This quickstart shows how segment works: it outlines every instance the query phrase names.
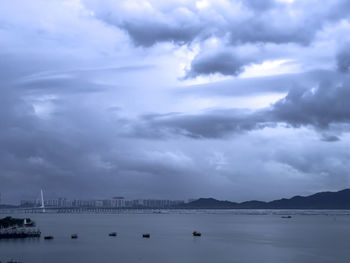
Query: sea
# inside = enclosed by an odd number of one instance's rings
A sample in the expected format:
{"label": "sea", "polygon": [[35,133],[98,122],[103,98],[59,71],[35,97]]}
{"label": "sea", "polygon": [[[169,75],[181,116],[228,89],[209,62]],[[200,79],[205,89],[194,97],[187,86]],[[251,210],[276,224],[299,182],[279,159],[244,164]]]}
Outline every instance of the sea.
{"label": "sea", "polygon": [[[140,211],[127,211],[113,214],[95,213],[62,214],[56,213],[16,214],[0,214],[0,216],[27,217],[35,220],[42,233],[42,237],[38,239],[26,239],[0,240],[0,261],[3,263],[11,260],[24,263],[132,263],[140,262],[149,263],[191,263],[195,262],[206,263],[253,263],[257,262],[278,263],[335,263],[350,262],[350,211],[278,210],[142,210]],[[55,238],[49,241],[42,238],[47,235],[51,235]],[[197,231],[201,233],[200,237],[191,236],[193,231]],[[149,233],[151,238],[142,238],[143,233]],[[71,239],[71,234],[78,234],[78,239]],[[116,237],[108,236],[112,232],[118,232]],[[292,218],[281,218],[290,214]]]}

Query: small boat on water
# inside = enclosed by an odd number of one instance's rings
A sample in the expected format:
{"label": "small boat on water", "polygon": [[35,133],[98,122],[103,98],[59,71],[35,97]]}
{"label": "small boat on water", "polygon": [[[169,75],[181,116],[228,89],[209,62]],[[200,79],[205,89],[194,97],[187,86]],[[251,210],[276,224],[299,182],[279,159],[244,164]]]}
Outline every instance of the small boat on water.
{"label": "small boat on water", "polygon": [[71,239],[77,239],[78,237],[78,235],[76,234],[72,234],[71,237]]}
{"label": "small boat on water", "polygon": [[110,235],[108,236],[115,237],[117,236],[117,233],[115,232],[113,232],[108,234]]}
{"label": "small boat on water", "polygon": [[55,238],[52,236],[44,236],[44,240],[52,240]]}
{"label": "small boat on water", "polygon": [[146,233],[141,236],[144,238],[150,238],[150,234],[148,233]]}
{"label": "small boat on water", "polygon": [[293,217],[289,215],[287,216],[281,216],[281,218],[288,219],[292,218]]}
{"label": "small boat on water", "polygon": [[192,236],[200,237],[201,235],[201,233],[196,231],[195,230],[192,234],[194,235]]}

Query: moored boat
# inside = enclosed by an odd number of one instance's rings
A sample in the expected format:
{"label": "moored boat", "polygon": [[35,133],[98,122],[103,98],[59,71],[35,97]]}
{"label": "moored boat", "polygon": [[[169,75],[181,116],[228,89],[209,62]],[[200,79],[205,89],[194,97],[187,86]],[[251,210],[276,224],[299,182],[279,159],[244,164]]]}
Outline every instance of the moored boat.
{"label": "moored boat", "polygon": [[192,235],[198,237],[201,236],[201,233],[196,231],[195,231],[191,234],[194,234]]}

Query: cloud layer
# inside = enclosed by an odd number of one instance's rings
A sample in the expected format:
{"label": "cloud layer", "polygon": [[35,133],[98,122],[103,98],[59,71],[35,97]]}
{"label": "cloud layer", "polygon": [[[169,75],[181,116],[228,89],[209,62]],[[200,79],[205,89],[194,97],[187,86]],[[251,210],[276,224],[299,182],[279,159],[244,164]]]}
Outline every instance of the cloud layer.
{"label": "cloud layer", "polygon": [[5,202],[15,202],[22,198],[33,198],[43,187],[49,197],[67,196],[73,198],[102,198],[119,195],[129,198],[186,198],[210,196],[237,201],[252,199],[268,200],[295,194],[306,194],[323,190],[335,190],[349,186],[349,165],[350,89],[349,68],[350,64],[348,48],[350,27],[348,1],[254,1],[154,1],[53,1],[35,0],[29,4],[14,0],[1,5],[0,10],[0,111],[0,191]]}

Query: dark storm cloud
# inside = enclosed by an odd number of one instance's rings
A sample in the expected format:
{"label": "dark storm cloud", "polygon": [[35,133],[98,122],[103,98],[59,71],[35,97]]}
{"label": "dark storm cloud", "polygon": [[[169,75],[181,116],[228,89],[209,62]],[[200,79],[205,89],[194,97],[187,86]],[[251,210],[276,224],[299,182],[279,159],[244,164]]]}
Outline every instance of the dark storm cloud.
{"label": "dark storm cloud", "polygon": [[212,111],[199,115],[188,115],[176,113],[171,114],[159,115],[158,114],[142,116],[139,121],[135,123],[130,135],[150,138],[155,139],[168,138],[174,136],[183,136],[196,139],[213,138],[222,138],[234,133],[239,133],[262,128],[269,125],[261,122],[266,120],[258,113],[252,114],[248,111],[242,110],[219,110],[217,111]]}
{"label": "dark storm cloud", "polygon": [[[165,196],[170,193],[175,197],[177,193],[185,191],[182,186],[190,182],[195,183],[200,173],[189,157],[181,154],[167,153],[163,148],[151,150],[149,146],[143,146],[139,139],[163,142],[174,140],[181,141],[180,137],[204,141],[210,139],[227,139],[233,134],[243,134],[247,132],[275,126],[279,123],[286,123],[297,128],[302,125],[313,126],[321,131],[327,130],[328,126],[335,123],[349,123],[349,108],[345,102],[350,98],[348,83],[336,86],[322,84],[316,89],[303,89],[290,91],[287,96],[270,107],[263,110],[213,110],[197,115],[175,113],[143,115],[138,119],[113,118],[112,122],[106,112],[90,108],[80,102],[80,97],[70,93],[68,97],[55,103],[58,108],[49,120],[43,120],[35,114],[35,108],[26,100],[27,93],[23,93],[23,89],[7,89],[1,99],[1,148],[2,186],[13,187],[20,181],[26,184],[28,192],[33,192],[39,185],[51,192],[55,192],[74,197],[73,193],[79,184],[79,196],[88,196],[92,192],[96,195],[106,196],[116,191],[122,192],[124,188],[137,188],[136,192],[143,196],[152,191],[154,182],[165,191],[156,192]],[[296,163],[288,159],[281,160],[303,171],[315,171],[302,168],[303,163]],[[338,139],[333,136],[324,136],[323,140],[329,142]],[[191,178],[184,177],[189,173],[193,174]],[[139,152],[143,147],[148,150]],[[117,114],[123,109],[118,108]],[[109,113],[115,115],[115,110]],[[169,180],[174,183],[169,186]],[[72,87],[77,84],[72,82]]]}
{"label": "dark storm cloud", "polygon": [[[307,47],[315,41],[317,34],[321,33],[330,26],[348,18],[349,3],[344,0],[337,0],[320,5],[315,1],[296,1],[292,3],[282,3],[271,0],[261,1],[254,0],[236,1],[225,3],[208,2],[206,7],[198,7],[201,3],[188,3],[181,6],[172,1],[166,4],[155,1],[151,1],[146,4],[136,3],[128,5],[124,3],[116,3],[109,1],[102,3],[92,0],[85,0],[86,6],[92,10],[97,18],[108,24],[125,31],[136,46],[150,47],[160,43],[168,42],[173,44],[190,46],[194,43],[201,46],[200,52],[191,63],[191,69],[183,79],[192,78],[201,75],[209,75],[215,73],[226,75],[236,76],[244,71],[244,67],[250,64],[263,62],[269,56],[261,56],[265,51],[261,48],[258,58],[248,54],[239,57],[233,54],[229,54],[224,51],[207,50],[203,42],[212,37],[219,39],[225,48],[239,47],[243,45],[255,45],[263,47],[269,44],[277,45],[275,53],[283,58],[284,48],[291,44]],[[339,69],[345,70],[347,66],[346,55],[338,58]],[[276,59],[278,55],[272,55]]]}
{"label": "dark storm cloud", "polygon": [[[81,175],[85,174],[84,179],[87,182],[93,178],[88,176],[90,172],[86,167],[86,151],[91,147],[98,149],[98,146],[102,145],[102,141],[95,145],[92,138],[88,139],[80,132],[76,133],[68,132],[71,128],[67,122],[54,122],[48,123],[38,117],[32,104],[27,102],[26,95],[12,87],[7,89],[2,88],[2,95],[0,99],[0,116],[1,118],[0,143],[1,182],[2,187],[10,189],[14,189],[19,182],[26,185],[26,189],[22,189],[23,194],[36,188],[45,187],[49,187],[53,190],[58,189],[65,185],[66,191],[72,191],[77,184]],[[80,192],[84,192],[83,188],[89,183],[85,183]]]}
{"label": "dark storm cloud", "polygon": [[[68,89],[75,89],[79,82],[77,78],[67,79],[63,82],[56,79],[39,79],[27,85],[2,87],[0,99],[0,144],[1,190],[6,199],[31,198],[42,187],[48,194],[47,198],[65,196],[71,198],[87,198],[100,197],[104,198],[118,194],[127,195],[131,197],[153,197],[159,196],[176,198],[185,189],[183,181],[189,182],[196,179],[183,177],[188,172],[197,173],[188,157],[146,145],[144,152],[139,150],[143,143],[121,136],[122,131],[128,127],[129,123],[117,115],[123,108],[117,107],[95,108],[80,99],[96,96],[96,84],[92,84],[82,91],[78,88],[74,93]],[[37,113],[37,100],[46,100],[48,94],[58,95],[59,99],[49,100],[54,106],[54,110],[46,117]],[[154,181],[162,189],[153,195]],[[81,81],[80,86],[86,86],[89,82]],[[18,189],[19,185],[21,190],[15,192],[9,189]],[[65,87],[61,90],[57,89],[61,85]]]}
{"label": "dark storm cloud", "polygon": [[[166,4],[160,4],[156,1],[149,2],[145,9],[145,13],[140,12],[141,4],[135,4],[130,7],[121,3],[117,4],[109,1],[103,4],[93,0],[86,0],[86,4],[94,13],[97,18],[108,24],[125,31],[136,46],[150,47],[160,43],[168,42],[178,45],[190,46],[194,43],[201,46],[200,52],[191,63],[191,70],[186,72],[184,79],[208,75],[215,73],[226,75],[236,76],[243,72],[245,66],[255,63],[260,63],[272,55],[276,60],[278,56],[284,57],[284,48],[291,44],[307,47],[315,41],[317,34],[321,33],[330,26],[348,18],[349,4],[344,0],[337,0],[319,5],[315,2],[301,1],[296,1],[292,3],[283,3],[270,0],[262,1],[251,0],[245,1],[234,1],[224,4],[209,1],[206,8],[197,8],[197,3],[190,3],[180,6],[173,2]],[[260,54],[254,56],[248,52],[243,57],[223,51],[207,50],[207,47],[202,45],[204,40],[214,37],[221,41],[224,48],[235,48],[245,45],[256,45],[261,47]],[[338,66],[340,70],[347,70],[348,54],[338,55]],[[264,51],[263,47],[269,44],[277,45],[275,55],[271,54],[262,57]],[[125,11],[126,15],[119,15]]]}
{"label": "dark storm cloud", "polygon": [[[160,9],[153,13],[148,12],[143,16],[140,15],[135,18],[131,19],[120,17],[117,13],[123,11],[123,7],[118,6],[98,4],[93,1],[87,1],[88,5],[96,12],[98,18],[108,23],[126,30],[135,44],[147,47],[151,46],[159,42],[163,42],[167,41],[179,44],[187,44],[198,38],[202,39],[213,35],[220,37],[230,34],[230,42],[235,45],[241,43],[274,43],[278,44],[287,43],[295,43],[303,45],[307,45],[313,40],[316,33],[323,28],[323,26],[329,22],[335,22],[340,20],[348,15],[349,4],[344,0],[339,0],[326,3],[323,6],[317,5],[313,2],[298,2],[290,4],[277,3],[271,0],[261,1],[253,0],[241,1],[246,8],[241,10],[241,14],[237,14],[234,18],[220,13],[223,8],[232,8],[234,11],[239,1],[234,1],[228,5],[221,6],[220,3],[210,2],[211,13],[213,17],[209,17],[203,14],[191,4],[183,6],[191,14],[191,18],[183,19],[183,15],[178,12],[168,11],[179,7],[172,3],[166,8]],[[253,14],[247,16],[243,14],[252,10]],[[167,22],[161,17],[169,17]],[[294,13],[298,13],[298,19],[296,19]],[[148,17],[154,15],[154,20]],[[258,16],[253,12],[259,11]]]}
{"label": "dark storm cloud", "polygon": [[[228,31],[231,35],[231,43],[274,43],[278,44],[289,43],[295,43],[303,45],[308,45],[313,41],[317,33],[323,30],[325,26],[329,26],[331,23],[335,23],[344,19],[348,19],[350,7],[348,0],[336,0],[329,2],[324,2],[324,5],[319,5],[317,1],[296,1],[291,4],[282,4],[275,1],[247,1],[254,3],[248,4],[253,8],[262,9],[266,11],[250,19],[245,20],[241,23],[228,25]],[[298,15],[298,19],[295,19],[296,12]]]}
{"label": "dark storm cloud", "polygon": [[[287,20],[286,22],[280,21],[272,24],[270,19],[267,15],[266,17],[252,19],[241,24],[235,25],[229,29],[230,35],[230,42],[235,45],[246,43],[275,43],[277,44],[294,43],[305,45],[309,44],[313,39],[315,34],[318,30],[319,25],[308,25],[306,27],[304,23],[293,24],[289,24]],[[318,22],[311,21],[313,23],[318,24]]]}
{"label": "dark storm cloud", "polygon": [[1,127],[0,132],[4,132],[5,129],[28,128],[35,127],[35,123],[36,119],[32,105],[26,103],[22,98],[18,96],[18,92],[13,91],[12,88],[2,87],[2,94],[0,97],[0,120],[1,118],[0,127]]}
{"label": "dark storm cloud", "polygon": [[340,138],[338,136],[325,134],[323,136],[322,134],[321,140],[327,142],[335,142],[340,140]]}
{"label": "dark storm cloud", "polygon": [[[249,43],[274,43],[279,44],[294,43],[302,45],[308,45],[313,42],[317,33],[323,30],[325,26],[349,18],[349,14],[350,6],[348,1],[344,0],[338,0],[327,3],[323,6],[311,1],[296,1],[291,6],[291,10],[282,4],[271,4],[264,5],[265,1],[258,1],[262,7],[273,7],[273,9],[267,8],[262,14],[246,20],[238,24],[231,24],[227,29],[230,34],[230,39],[232,44]],[[299,14],[298,19],[295,19],[294,12]],[[257,1],[253,1],[252,7],[258,7],[255,2]]]}
{"label": "dark storm cloud", "polygon": [[322,83],[315,89],[294,89],[290,91],[286,97],[273,105],[271,113],[274,118],[285,122],[293,126],[297,127],[301,125],[309,125],[323,129],[327,129],[331,123],[350,123],[350,106],[348,102],[350,98],[350,82],[345,82],[336,86],[330,86],[329,83]]}
{"label": "dark storm cloud", "polygon": [[201,30],[201,28],[195,26],[183,24],[184,25],[173,25],[164,23],[150,22],[124,22],[120,27],[128,32],[128,33],[136,45],[140,46],[149,47],[159,42],[171,42],[182,45],[190,43],[194,38],[194,36],[198,35]]}
{"label": "dark storm cloud", "polygon": [[[0,5],[0,129],[0,191],[7,200],[17,200],[22,196],[29,196],[43,188],[48,195],[83,198],[106,197],[121,195],[139,198],[180,198],[210,195],[229,199],[257,193],[264,198],[272,184],[278,198],[287,191],[292,192],[308,190],[312,187],[344,186],[347,177],[349,153],[347,144],[350,121],[350,110],[346,102],[350,101],[348,74],[341,73],[349,70],[347,47],[339,50],[337,60],[339,72],[332,72],[338,43],[345,43],[348,32],[349,1],[295,1],[289,4],[280,2],[251,0],[223,1],[104,1],[86,0],[82,1],[36,0],[27,3],[20,0],[11,0]],[[237,76],[249,65],[265,61],[285,63],[272,74],[284,72],[303,72],[258,78],[233,78],[220,82],[186,87],[192,77],[214,74]],[[285,98],[265,108],[256,110],[255,99],[269,97],[268,93],[286,94]],[[245,97],[247,107],[252,109],[237,109],[234,104],[228,105],[229,99],[237,100],[239,96]],[[177,80],[192,65],[183,83]],[[331,181],[340,178],[337,184],[322,183],[325,177]],[[261,73],[256,67],[247,74]],[[206,109],[212,105],[219,105],[223,107]],[[264,106],[273,101],[268,98]]]}
{"label": "dark storm cloud", "polygon": [[240,74],[245,69],[243,68],[253,62],[253,60],[248,58],[240,57],[232,52],[228,51],[220,51],[216,53],[202,54],[197,55],[191,62],[191,69],[186,73],[186,78],[191,78],[195,77],[199,75],[208,75],[212,74],[219,73],[223,75],[231,75],[235,76]]}
{"label": "dark storm cloud", "polygon": [[349,44],[343,46],[338,52],[336,57],[337,63],[337,67],[340,72],[348,72],[350,68],[350,43],[347,43]]}
{"label": "dark storm cloud", "polygon": [[123,135],[129,136],[153,139],[167,139],[172,138],[187,137],[195,139],[220,139],[229,137],[233,134],[237,134],[274,125],[273,123],[269,123],[264,115],[260,113],[248,114],[243,111],[227,110],[221,111],[212,111],[197,115],[184,115],[180,114],[164,115],[154,115],[141,117],[137,122],[132,124],[132,129],[128,131],[129,133]]}
{"label": "dark storm cloud", "polygon": [[[333,85],[328,82],[323,82],[316,88],[295,88],[289,91],[285,98],[281,99],[269,107],[261,110],[250,111],[238,110],[216,110],[208,111],[198,115],[189,115],[176,113],[163,115],[151,115],[143,116],[135,127],[133,133],[137,136],[152,138],[160,138],[175,135],[201,139],[204,138],[221,138],[226,137],[232,134],[261,129],[267,127],[272,127],[280,123],[284,123],[293,127],[310,126],[316,129],[325,130],[329,129],[331,124],[350,124],[350,105],[348,102],[350,99],[350,82],[347,81],[339,85]],[[324,137],[324,141],[334,141],[336,137]]]}
{"label": "dark storm cloud", "polygon": [[[193,9],[187,5],[179,6],[173,3],[163,4],[164,10],[159,10],[150,3],[132,3],[130,8],[127,3],[115,3],[108,1],[103,4],[92,0],[84,2],[95,14],[97,18],[108,24],[119,28],[125,31],[136,46],[150,47],[160,42],[170,42],[179,45],[190,44],[194,39],[208,31],[208,24],[204,21],[202,21],[192,13]],[[146,10],[141,10],[143,6]]]}

